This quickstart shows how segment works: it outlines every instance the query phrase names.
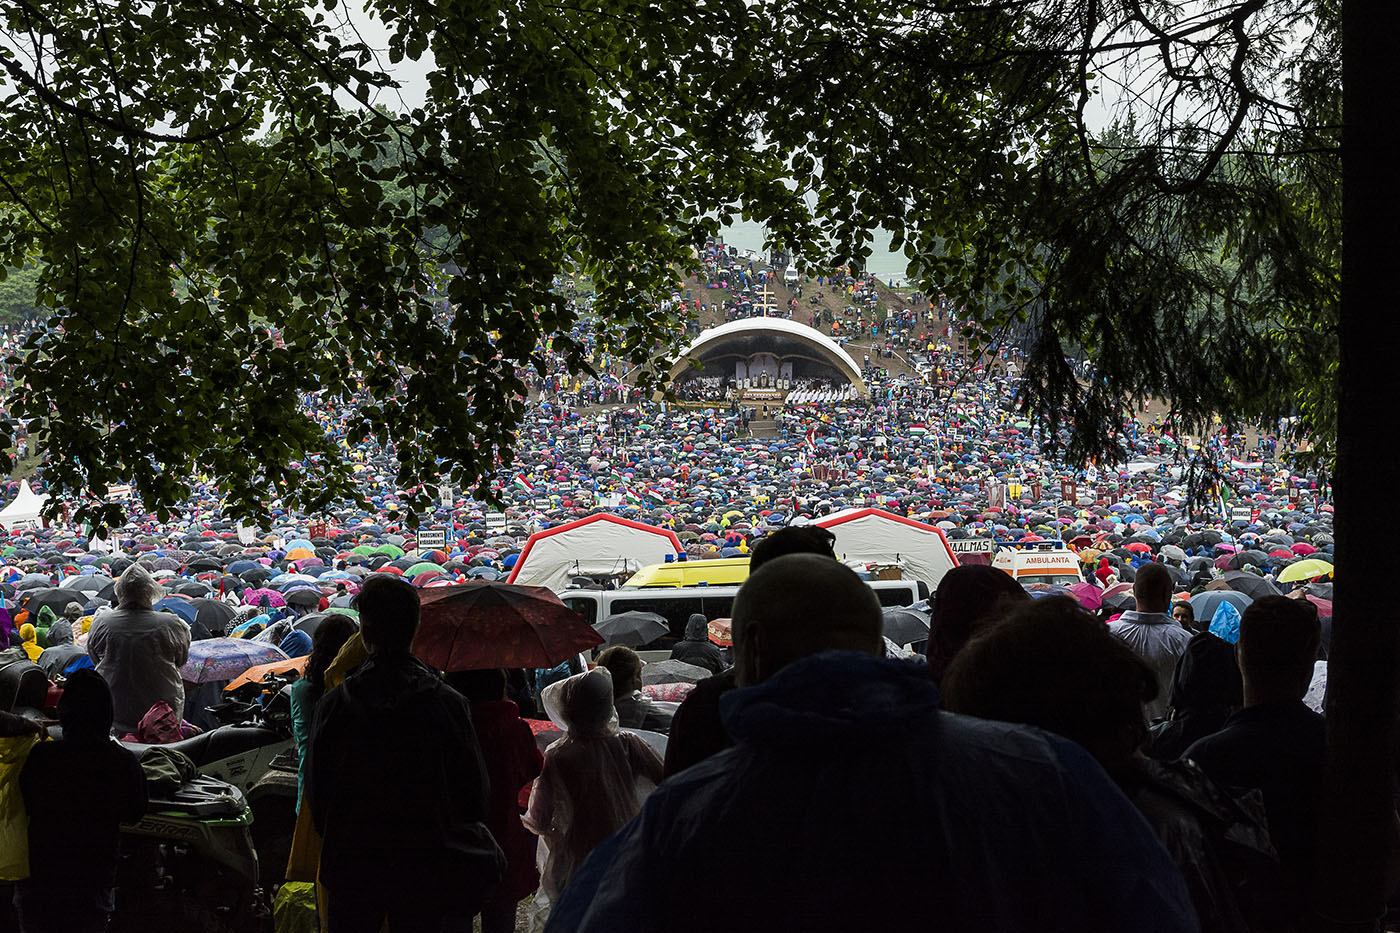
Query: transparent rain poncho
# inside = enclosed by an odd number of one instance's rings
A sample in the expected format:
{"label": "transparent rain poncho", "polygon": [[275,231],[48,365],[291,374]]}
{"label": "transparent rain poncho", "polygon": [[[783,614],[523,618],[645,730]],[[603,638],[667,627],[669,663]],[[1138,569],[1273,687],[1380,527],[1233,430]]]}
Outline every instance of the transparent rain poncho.
{"label": "transparent rain poncho", "polygon": [[541,891],[551,902],[597,844],[632,818],[639,810],[642,802],[662,778],[663,761],[642,738],[620,730],[614,705],[612,679],[606,668],[598,668],[549,685],[541,696],[549,719],[566,734],[545,751],[542,770],[533,787],[528,810],[523,819],[527,828],[541,837],[537,855],[541,876]]}

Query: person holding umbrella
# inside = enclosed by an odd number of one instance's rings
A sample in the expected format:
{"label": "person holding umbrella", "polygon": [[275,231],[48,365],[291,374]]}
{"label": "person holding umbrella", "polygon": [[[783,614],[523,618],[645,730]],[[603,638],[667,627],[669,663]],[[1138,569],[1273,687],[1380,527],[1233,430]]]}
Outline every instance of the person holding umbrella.
{"label": "person holding umbrella", "polygon": [[164,588],[137,562],[125,570],[115,585],[118,608],[95,619],[85,645],[96,668],[111,688],[114,707],[114,724],[119,733],[135,732],[143,716],[160,700],[169,705],[177,721],[183,718],[185,696],[180,669],[188,659],[191,642],[190,627],[174,614],[154,611],[153,604],[164,595]]}
{"label": "person holding umbrella", "polygon": [[[390,929],[437,929],[449,922],[465,923],[491,898],[504,869],[504,857],[484,823],[487,807],[486,773],[467,700],[409,651],[419,622],[419,593],[409,582],[385,573],[367,578],[357,598],[366,661],[317,703],[310,732],[305,791],[315,827],[324,839],[319,875],[327,896],[326,920],[330,933],[374,933],[387,921]],[[393,868],[392,884],[385,874],[386,865]]]}

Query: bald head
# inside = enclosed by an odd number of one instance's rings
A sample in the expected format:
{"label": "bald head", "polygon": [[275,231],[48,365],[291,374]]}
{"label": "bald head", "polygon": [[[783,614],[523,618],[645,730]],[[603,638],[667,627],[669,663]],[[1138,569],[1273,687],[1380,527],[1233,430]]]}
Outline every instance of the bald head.
{"label": "bald head", "polygon": [[855,650],[877,655],[882,654],[882,612],[874,592],[850,569],[831,558],[811,554],[792,554],[773,559],[752,573],[735,598],[732,624],[737,678],[741,686],[761,682],[780,668],[800,658],[826,650]]}

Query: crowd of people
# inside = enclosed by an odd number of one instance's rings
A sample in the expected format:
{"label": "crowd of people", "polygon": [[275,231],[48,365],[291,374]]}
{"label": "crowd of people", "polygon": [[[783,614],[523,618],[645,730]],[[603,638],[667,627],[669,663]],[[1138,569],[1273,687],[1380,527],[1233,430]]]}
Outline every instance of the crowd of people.
{"label": "crowd of people", "polygon": [[[274,502],[267,528],[241,528],[220,513],[218,488],[204,482],[175,517],[163,523],[133,500],[129,522],[105,542],[62,524],[12,526],[0,541],[0,666],[35,664],[45,675],[62,739],[42,742],[35,721],[0,711],[0,776],[28,815],[18,838],[10,805],[4,839],[26,841],[27,861],[0,860],[24,932],[102,930],[120,899],[113,890],[120,826],[146,810],[137,760],[110,736],[170,741],[217,724],[201,718],[214,682],[196,682],[191,665],[215,643],[256,642],[272,657],[306,662],[289,694],[298,766],[298,820],[287,884],[311,885],[328,930],[516,928],[521,908],[552,930],[903,929],[917,901],[935,904],[950,926],[971,929],[1273,930],[1294,928],[1306,917],[1319,814],[1331,587],[1321,569],[1290,585],[1295,565],[1332,557],[1331,505],[1325,476],[1291,468],[1281,431],[1188,438],[1146,411],[1123,424],[1124,462],[1073,468],[1054,459],[1047,435],[1015,414],[1014,349],[975,359],[955,351],[949,310],[919,296],[887,308],[866,276],[803,283],[804,289],[847,291],[850,314],[812,323],[899,349],[919,371],[894,373],[866,361],[867,398],[843,387],[809,385],[771,405],[777,436],[752,437],[753,410],[733,399],[643,400],[616,359],[577,380],[549,353],[493,504],[453,491],[424,522],[445,534],[442,548],[418,548],[403,511],[391,447],[347,440],[348,405],[308,394],[304,407],[355,464],[368,507],[347,505],[322,516],[296,516]],[[692,679],[658,690],[636,650],[619,644],[551,670],[434,670],[410,651],[427,590],[506,575],[532,533],[603,510],[676,532],[690,559],[749,554],[751,574],[734,601],[731,645],[716,645],[706,616],[694,616],[671,654]],[[865,505],[940,528],[950,540],[1055,541],[1073,549],[1085,573],[1082,587],[1021,586],[1001,570],[968,562],[935,582],[926,641],[889,645],[876,599],[811,518]],[[704,281],[730,290],[725,316],[750,314],[768,271],[715,246],[704,253]],[[592,348],[597,323],[585,312],[573,336]],[[696,898],[697,878],[725,883]],[[546,720],[558,740],[537,741]]]}

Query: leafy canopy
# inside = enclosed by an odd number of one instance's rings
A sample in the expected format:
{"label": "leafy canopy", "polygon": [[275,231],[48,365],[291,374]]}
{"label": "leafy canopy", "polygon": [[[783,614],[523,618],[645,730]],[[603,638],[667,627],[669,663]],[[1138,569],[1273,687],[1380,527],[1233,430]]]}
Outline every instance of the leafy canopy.
{"label": "leafy canopy", "polygon": [[[874,227],[892,230],[921,280],[962,302],[989,340],[1020,326],[1033,336],[1026,405],[1049,422],[1071,425],[1071,457],[1108,453],[1132,398],[1168,395],[1187,424],[1221,411],[1262,418],[1299,411],[1307,428],[1327,430],[1337,301],[1335,11],[1320,0],[1084,5],[1044,1],[884,3],[869,0],[494,2],[375,0],[370,11],[392,27],[388,61],[432,59],[425,103],[401,114],[373,106],[393,86],[377,57],[343,29],[336,2],[0,1],[0,266],[41,268],[35,296],[51,327],[32,341],[10,406],[50,453],[49,482],[97,518],[106,488],[127,480],[161,513],[186,500],[192,475],[216,478],[233,514],[256,515],[273,495],[311,512],[354,495],[350,463],[300,403],[309,391],[359,406],[350,440],[372,435],[394,450],[403,487],[450,477],[470,488],[508,457],[526,388],[519,376],[550,340],[575,372],[589,371],[573,312],[550,283],[574,268],[593,276],[604,351],[644,364],[675,327],[657,308],[697,243],[735,209],[767,224],[772,239],[817,262],[864,259]],[[1107,130],[1088,125],[1105,79],[1130,88],[1122,119]],[[1086,388],[1071,378],[1064,355],[1081,348],[1096,358],[1096,377]]]}

